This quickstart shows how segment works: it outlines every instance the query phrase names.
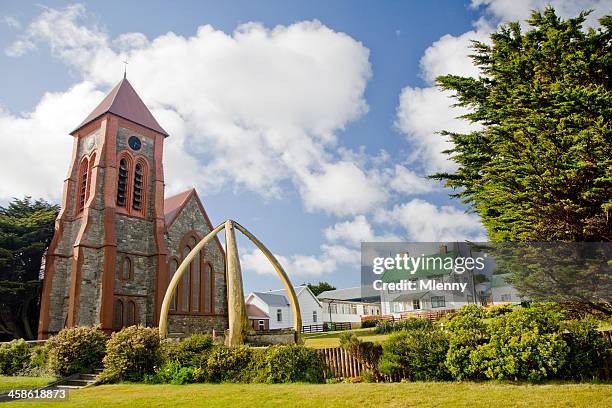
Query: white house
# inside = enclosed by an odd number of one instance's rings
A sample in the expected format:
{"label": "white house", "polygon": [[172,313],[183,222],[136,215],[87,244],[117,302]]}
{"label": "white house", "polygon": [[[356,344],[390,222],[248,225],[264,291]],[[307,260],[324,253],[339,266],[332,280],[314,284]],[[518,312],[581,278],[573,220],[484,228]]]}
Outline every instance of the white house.
{"label": "white house", "polygon": [[360,323],[363,316],[376,316],[381,314],[380,296],[376,296],[371,298],[363,298],[362,295],[361,287],[352,287],[327,291],[323,292],[317,296],[323,307],[323,321],[328,322],[339,323],[343,322]]}
{"label": "white house", "polygon": [[[289,299],[284,289],[265,292],[251,292],[246,296],[245,303],[254,305],[269,316],[269,329],[293,328],[293,316]],[[302,286],[294,287],[300,308],[302,323],[303,326],[317,325],[323,323],[323,310],[321,304],[306,285]]]}
{"label": "white house", "polygon": [[[380,291],[381,301],[381,311],[383,315],[391,315],[398,319],[404,314],[416,313],[427,311],[441,311],[456,310],[469,303],[475,303],[476,297],[473,279],[470,271],[457,275],[453,270],[442,267],[425,269],[420,267],[413,271],[409,272],[403,269],[389,269],[382,276],[382,281],[386,283],[395,283],[403,281],[412,281],[417,289],[431,282],[446,284],[465,284],[465,292],[442,290],[416,290],[412,291],[388,289]],[[447,258],[455,258],[461,255],[457,250],[449,251],[446,245],[441,245],[439,253],[425,256],[422,258],[441,258],[436,262],[428,262],[432,265],[444,265]]]}
{"label": "white house", "polygon": [[506,279],[511,274],[507,273],[505,274],[493,275],[491,281],[491,296],[493,305],[506,303],[519,304],[523,301],[522,300],[518,293],[517,289],[507,282]]}

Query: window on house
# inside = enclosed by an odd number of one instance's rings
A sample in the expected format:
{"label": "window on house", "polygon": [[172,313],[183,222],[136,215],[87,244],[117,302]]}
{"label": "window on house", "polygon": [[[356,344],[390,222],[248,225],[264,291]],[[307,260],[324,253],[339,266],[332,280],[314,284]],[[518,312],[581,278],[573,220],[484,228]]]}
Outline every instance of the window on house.
{"label": "window on house", "polygon": [[123,326],[123,304],[121,300],[117,299],[114,301],[113,308],[113,330],[120,330]]}
{"label": "window on house", "polygon": [[421,308],[420,300],[416,299],[412,302],[413,311],[414,310],[420,310]]}
{"label": "window on house", "polygon": [[135,302],[130,300],[126,303],[125,317],[124,321],[125,327],[128,327],[137,324],[136,311],[136,307]]}
{"label": "window on house", "polygon": [[123,260],[122,261],[121,269],[120,274],[121,272],[120,279],[123,280],[132,280],[133,276],[133,270],[132,263],[131,259],[127,256],[124,256]]}
{"label": "window on house", "polygon": [[212,306],[213,301],[212,297],[213,279],[214,277],[211,265],[207,262],[204,266],[202,282],[203,286],[204,308],[204,313],[212,313],[213,309],[213,304]]}
{"label": "window on house", "polygon": [[259,320],[258,323],[258,329],[261,331],[265,330],[265,324],[264,320]]}
{"label": "window on house", "polygon": [[127,160],[124,158],[120,160],[119,167],[118,179],[117,200],[117,206],[122,207],[126,207],[127,193],[128,185],[127,187],[128,173],[128,165]]}
{"label": "window on house", "polygon": [[357,314],[357,306],[353,304],[352,304],[350,305],[349,306],[349,313],[352,314]]}
{"label": "window on house", "polygon": [[337,304],[333,303],[334,304],[330,304],[330,312],[336,314],[338,313],[338,309]]}
{"label": "window on house", "polygon": [[77,212],[81,212],[84,208],[85,203],[87,198],[88,172],[89,168],[88,160],[86,157],[81,163],[79,170],[79,183],[78,198],[79,196],[78,203],[78,208]]}
{"label": "window on house", "polygon": [[436,308],[445,307],[445,297],[443,296],[435,296],[431,297],[431,302],[432,308]]}
{"label": "window on house", "polygon": [[135,167],[134,176],[133,192],[132,203],[132,207],[134,210],[141,211],[143,202],[143,186],[144,180],[143,167],[142,163],[137,163]]}
{"label": "window on house", "polygon": [[[170,263],[169,268],[168,283],[170,283],[175,274],[178,267],[178,265],[177,261],[173,259]],[[176,289],[175,288],[175,292],[170,303],[170,305],[169,309],[172,311],[176,311],[176,301],[177,297],[176,293]]]}
{"label": "window on house", "polygon": [[282,309],[277,309],[277,322],[282,322]]}
{"label": "window on house", "polygon": [[501,295],[501,301],[504,302],[510,302],[512,301],[512,297],[511,294],[505,294]]}
{"label": "window on house", "polygon": [[195,312],[199,312],[200,308],[200,293],[201,289],[200,284],[200,255],[198,252],[192,261],[190,269],[192,277],[191,278],[191,311]]}
{"label": "window on house", "polygon": [[313,323],[316,323],[317,321],[317,311],[313,311]]}
{"label": "window on house", "polygon": [[[181,282],[180,301],[179,299],[180,307],[180,311],[185,312],[189,312],[190,298],[190,278],[191,274],[187,270],[182,276]],[[183,251],[183,258],[184,260],[192,249],[188,247],[185,247]]]}

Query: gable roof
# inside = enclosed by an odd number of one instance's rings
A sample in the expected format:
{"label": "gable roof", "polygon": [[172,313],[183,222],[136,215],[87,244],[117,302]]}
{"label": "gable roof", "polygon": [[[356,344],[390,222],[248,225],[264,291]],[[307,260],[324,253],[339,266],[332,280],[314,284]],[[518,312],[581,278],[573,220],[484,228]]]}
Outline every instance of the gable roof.
{"label": "gable roof", "polygon": [[[307,291],[315,300],[319,305],[320,306],[322,306],[319,300],[306,285],[302,285],[294,288],[295,293],[298,298],[303,291]],[[282,295],[287,299],[289,298],[288,297],[286,289],[279,289],[275,290],[272,290],[267,293],[279,294]]]}
{"label": "gable roof", "polygon": [[374,296],[363,296],[367,293],[360,286],[358,287],[344,288],[326,291],[321,293],[316,297],[320,300],[344,301],[349,302],[374,303],[380,303],[380,295],[377,291]]}
{"label": "gable roof", "polygon": [[276,294],[261,292],[252,292],[252,294],[260,298],[262,301],[270,306],[289,306],[290,304],[288,300],[284,295]]}
{"label": "gable roof", "polygon": [[168,134],[159,124],[126,78],[123,78],[110,92],[102,101],[71,134],[73,134],[81,128],[106,113],[111,113],[138,124],[150,129],[163,135],[168,137]]}
{"label": "gable roof", "polygon": [[[164,218],[166,231],[176,219],[182,210],[184,209],[190,198],[194,198],[202,214],[209,229],[212,231],[214,228],[194,187],[175,195],[164,199]],[[225,251],[217,235],[214,239],[219,249],[225,258]]]}
{"label": "gable roof", "polygon": [[247,316],[248,318],[261,319],[269,319],[269,315],[253,304],[246,304],[246,308]]}

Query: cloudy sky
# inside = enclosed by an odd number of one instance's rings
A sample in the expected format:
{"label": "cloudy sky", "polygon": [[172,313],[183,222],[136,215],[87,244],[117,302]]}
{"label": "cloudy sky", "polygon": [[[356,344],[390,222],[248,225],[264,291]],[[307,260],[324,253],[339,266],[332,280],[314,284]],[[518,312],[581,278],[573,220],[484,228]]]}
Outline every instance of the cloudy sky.
{"label": "cloudy sky", "polygon": [[[29,195],[58,203],[70,156],[72,139],[68,134],[121,78],[127,57],[129,80],[170,136],[165,142],[166,195],[196,186],[214,224],[232,217],[255,233],[279,258],[296,284],[326,280],[339,287],[359,285],[359,246],[362,241],[421,241],[483,239],[487,236],[476,215],[467,213],[464,205],[448,198],[449,191],[423,177],[440,170],[453,170],[454,166],[442,153],[450,144],[435,132],[442,130],[466,130],[474,126],[455,119],[462,111],[451,107],[450,97],[433,86],[436,77],[443,74],[478,75],[468,57],[470,39],[485,41],[501,22],[527,18],[530,10],[551,3],[563,17],[575,16],[581,9],[594,8],[588,24],[612,9],[611,0],[560,0],[384,1],[267,1],[197,2],[115,1],[74,3],[59,1],[3,1],[0,5],[0,206],[14,197]],[[239,240],[247,290],[267,290],[282,286],[261,256],[243,240]]]}

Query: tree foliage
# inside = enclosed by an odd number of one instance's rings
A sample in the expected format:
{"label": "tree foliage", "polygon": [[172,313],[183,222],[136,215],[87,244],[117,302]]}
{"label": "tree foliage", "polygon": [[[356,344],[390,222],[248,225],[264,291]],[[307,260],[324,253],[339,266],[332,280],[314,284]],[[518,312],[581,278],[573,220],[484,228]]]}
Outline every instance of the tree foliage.
{"label": "tree foliage", "polygon": [[318,296],[320,293],[331,290],[335,290],[337,288],[326,282],[320,282],[317,284],[307,284],[308,288],[312,291],[315,296]]}
{"label": "tree foliage", "polygon": [[492,45],[473,41],[473,63],[480,68],[482,74],[478,79],[449,75],[438,77],[437,82],[442,89],[453,91],[458,105],[472,110],[462,118],[481,125],[480,130],[467,134],[441,132],[452,140],[454,147],[446,152],[460,166],[456,172],[434,174],[433,178],[443,180],[457,192],[453,195],[460,198],[480,215],[492,241],[612,241],[612,137],[610,131],[612,96],[610,89],[612,17],[608,16],[600,20],[603,28],[583,30],[582,25],[588,12],[567,20],[560,19],[551,7],[542,12],[533,12],[528,24],[532,27],[525,33],[517,22],[503,26],[491,36]]}
{"label": "tree foliage", "polygon": [[36,327],[38,320],[39,297],[41,284],[39,277],[43,255],[51,240],[54,230],[54,222],[59,208],[42,200],[33,201],[29,196],[23,199],[15,199],[6,207],[0,207],[0,336],[4,338],[20,338],[33,339],[36,334]]}

